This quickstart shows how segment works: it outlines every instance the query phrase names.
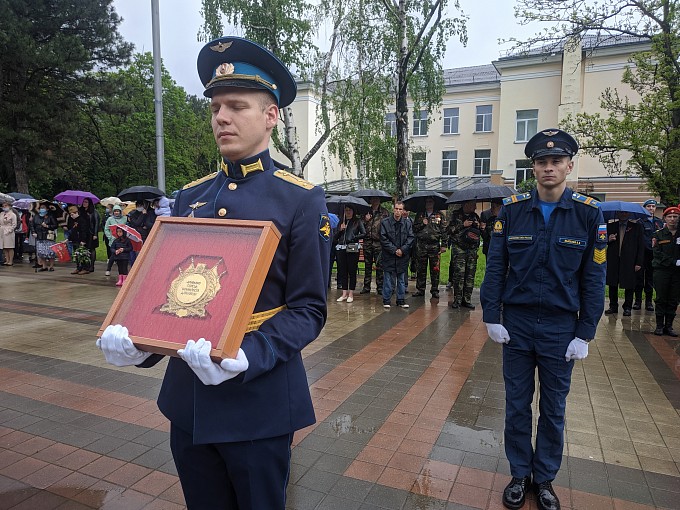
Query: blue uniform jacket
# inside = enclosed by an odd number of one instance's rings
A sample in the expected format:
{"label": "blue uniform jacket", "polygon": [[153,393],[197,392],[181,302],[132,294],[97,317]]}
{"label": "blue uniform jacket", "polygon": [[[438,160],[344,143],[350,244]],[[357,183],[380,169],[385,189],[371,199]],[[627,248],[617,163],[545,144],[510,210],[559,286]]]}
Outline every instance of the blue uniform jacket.
{"label": "blue uniform jacket", "polygon": [[484,323],[501,323],[501,306],[520,306],[534,308],[539,316],[554,313],[578,313],[575,337],[592,340],[603,311],[606,268],[606,227],[598,202],[577,193],[567,187],[546,226],[539,204],[536,191],[507,198],[493,226],[485,277],[481,290]]}
{"label": "blue uniform jacket", "polygon": [[[160,411],[176,426],[193,434],[195,444],[243,441],[274,437],[290,433],[315,422],[311,398],[300,351],[318,336],[326,321],[326,297],[330,256],[329,225],[323,190],[277,168],[266,151],[236,164],[224,162],[222,171],[186,187],[178,194],[173,210],[173,216],[189,216],[193,209],[195,217],[260,220],[272,220],[282,235],[254,312],[269,310],[283,305],[287,307],[262,324],[257,331],[246,334],[241,346],[249,362],[248,370],[234,379],[215,386],[204,386],[181,358],[170,358],[158,400]],[[161,356],[153,355],[140,366],[151,366],[160,360]],[[264,170],[249,170],[259,159]]]}

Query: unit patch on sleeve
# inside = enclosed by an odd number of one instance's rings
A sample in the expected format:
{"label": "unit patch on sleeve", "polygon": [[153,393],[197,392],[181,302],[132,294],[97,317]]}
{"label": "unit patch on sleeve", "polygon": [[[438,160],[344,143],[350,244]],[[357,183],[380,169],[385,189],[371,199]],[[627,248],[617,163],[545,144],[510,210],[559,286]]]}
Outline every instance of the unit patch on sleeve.
{"label": "unit patch on sleeve", "polygon": [[496,235],[500,236],[504,235],[505,232],[504,227],[504,220],[500,219],[496,219],[493,226],[493,234]]}
{"label": "unit patch on sleeve", "polygon": [[602,224],[598,225],[597,237],[598,241],[603,242],[607,241],[607,225],[605,224]]}
{"label": "unit patch on sleeve", "polygon": [[325,241],[329,241],[331,232],[331,228],[329,216],[326,214],[320,214],[319,227],[319,231],[320,237],[324,239]]}

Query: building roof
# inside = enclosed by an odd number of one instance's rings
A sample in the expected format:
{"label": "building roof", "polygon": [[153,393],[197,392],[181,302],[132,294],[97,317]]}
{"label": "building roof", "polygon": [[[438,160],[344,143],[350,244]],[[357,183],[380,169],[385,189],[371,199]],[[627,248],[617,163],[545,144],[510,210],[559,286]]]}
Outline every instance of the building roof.
{"label": "building roof", "polygon": [[500,75],[496,69],[491,63],[485,65],[465,67],[443,70],[444,83],[446,87],[483,83],[500,82]]}
{"label": "building roof", "polygon": [[[650,42],[649,38],[642,38],[630,35],[610,34],[585,34],[581,41],[582,50],[591,51],[600,48],[618,46],[637,45]],[[502,61],[525,58],[529,56],[546,55],[562,52],[566,43],[565,39],[560,38],[536,48],[532,48],[528,50],[508,50],[498,60]]]}
{"label": "building roof", "polygon": [[[466,177],[441,177],[419,178],[415,179],[412,192],[424,190],[438,192],[448,196],[454,191],[466,188],[474,184],[490,182],[489,176],[468,176]],[[365,185],[358,179],[340,179],[319,185],[324,188],[327,193],[333,195],[346,195],[354,191],[370,187]]]}

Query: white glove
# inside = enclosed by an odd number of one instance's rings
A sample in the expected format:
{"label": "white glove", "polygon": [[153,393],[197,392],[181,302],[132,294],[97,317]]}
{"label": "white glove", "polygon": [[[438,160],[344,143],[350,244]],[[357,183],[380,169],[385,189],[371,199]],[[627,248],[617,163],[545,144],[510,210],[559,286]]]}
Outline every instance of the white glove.
{"label": "white glove", "polygon": [[585,359],[588,355],[588,342],[580,338],[576,337],[570,343],[567,349],[565,356],[567,362],[571,360],[580,360]]}
{"label": "white glove", "polygon": [[[679,266],[680,266],[680,259],[678,259],[677,261],[676,259],[676,264],[674,265]],[[679,239],[680,241],[680,236]]]}
{"label": "white glove", "polygon": [[107,362],[115,366],[121,367],[126,366],[137,365],[141,363],[149,357],[151,353],[138,350],[134,345],[128,335],[129,333],[127,328],[121,325],[109,325],[105,330],[101,337],[96,342],[96,346],[101,349]]}
{"label": "white glove", "polygon": [[495,342],[501,344],[506,344],[510,342],[510,337],[508,332],[505,327],[501,324],[497,324],[485,323],[488,332],[488,336]]}
{"label": "white glove", "polygon": [[225,358],[220,364],[214,363],[210,357],[210,352],[212,348],[211,342],[201,338],[196,342],[189,340],[185,348],[177,351],[178,355],[187,363],[204,385],[217,385],[222,383],[235,377],[248,369],[249,363],[243,350],[239,349],[236,359]]}

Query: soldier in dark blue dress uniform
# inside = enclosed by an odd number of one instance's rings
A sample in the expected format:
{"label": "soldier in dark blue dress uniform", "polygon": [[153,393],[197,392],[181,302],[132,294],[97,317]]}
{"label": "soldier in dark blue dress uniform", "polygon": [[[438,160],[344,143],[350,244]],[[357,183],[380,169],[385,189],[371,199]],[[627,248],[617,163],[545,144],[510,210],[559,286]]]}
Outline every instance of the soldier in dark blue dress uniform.
{"label": "soldier in dark blue dress uniform", "polygon": [[[481,290],[483,318],[490,336],[495,342],[503,344],[503,367],[506,397],[505,448],[513,478],[504,491],[502,504],[511,509],[521,508],[532,480],[538,508],[556,510],[561,507],[551,484],[559,469],[562,460],[564,418],[574,360],[583,359],[588,355],[588,343],[594,338],[597,324],[603,312],[607,245],[606,226],[597,201],[574,192],[566,186],[566,179],[573,169],[572,157],[578,150],[577,142],[568,134],[558,129],[549,129],[536,134],[526,145],[525,154],[531,159],[537,182],[536,190],[507,198],[494,223],[485,277]],[[538,367],[540,394],[538,424],[535,449],[532,445],[532,403],[535,383],[533,375]]]}
{"label": "soldier in dark blue dress uniform", "polygon": [[[316,421],[300,351],[318,336],[326,320],[326,298],[330,253],[330,227],[323,190],[277,167],[269,155],[268,146],[272,129],[278,122],[279,107],[290,105],[296,94],[296,82],[280,61],[267,50],[247,40],[234,37],[225,37],[207,44],[198,56],[198,71],[211,103],[213,131],[223,159],[220,170],[188,185],[178,194],[172,213],[176,216],[273,221],[282,235],[254,312],[260,326],[245,335],[237,357],[218,364],[210,360],[210,339],[189,340],[185,348],[178,351],[180,358],[170,358],[158,401],[159,408],[171,423],[171,446],[188,508],[201,510],[218,509],[261,510],[284,509],[290,459],[290,448],[294,432]],[[98,342],[108,361],[117,365],[153,366],[162,356],[137,351],[122,324],[108,327]]]}

